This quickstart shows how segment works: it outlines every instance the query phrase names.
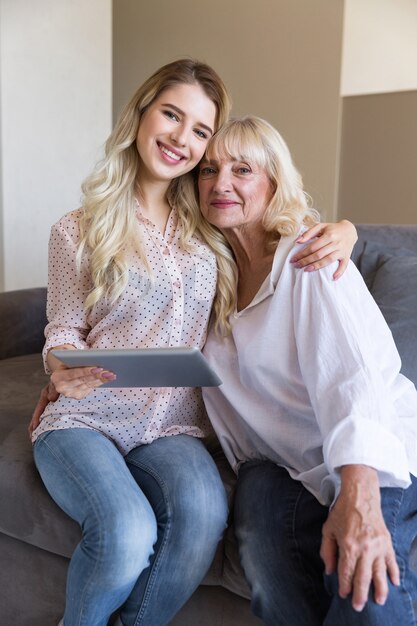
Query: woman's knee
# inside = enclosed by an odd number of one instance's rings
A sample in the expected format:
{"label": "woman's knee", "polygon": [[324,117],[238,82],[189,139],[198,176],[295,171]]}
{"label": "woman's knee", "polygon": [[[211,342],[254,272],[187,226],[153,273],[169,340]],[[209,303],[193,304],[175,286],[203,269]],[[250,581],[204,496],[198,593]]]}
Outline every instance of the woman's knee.
{"label": "woman's knee", "polygon": [[416,622],[413,607],[413,600],[403,579],[399,586],[393,585],[388,579],[388,596],[384,605],[375,603],[373,587],[369,591],[368,600],[362,612],[355,611],[352,606],[352,596],[341,598],[338,592],[338,578],[336,573],[325,577],[326,587],[331,596],[330,606],[323,626],[378,626],[382,624],[401,624],[401,626],[415,626]]}
{"label": "woman's knee", "polygon": [[191,463],[182,478],[182,488],[175,496],[179,504],[177,508],[181,513],[185,525],[189,527],[198,526],[201,533],[212,533],[219,540],[227,524],[228,512],[228,505],[226,493],[223,483],[213,460],[202,444],[200,455],[194,458],[195,464]]}
{"label": "woman's knee", "polygon": [[202,442],[194,437],[178,435],[159,440],[128,455],[127,463],[136,481],[147,496],[160,520],[168,520],[170,524],[179,524],[185,535],[189,529],[200,528],[200,533],[206,527],[219,539],[226,525],[228,513],[227,499],[225,489],[215,464]]}
{"label": "woman's knee", "polygon": [[137,505],[130,503],[115,510],[110,509],[107,514],[89,518],[83,528],[83,548],[89,550],[95,557],[98,567],[120,581],[122,578],[128,580],[135,578],[149,565],[150,558],[153,553],[153,547],[157,540],[157,524],[154,513],[148,503],[141,502]]}

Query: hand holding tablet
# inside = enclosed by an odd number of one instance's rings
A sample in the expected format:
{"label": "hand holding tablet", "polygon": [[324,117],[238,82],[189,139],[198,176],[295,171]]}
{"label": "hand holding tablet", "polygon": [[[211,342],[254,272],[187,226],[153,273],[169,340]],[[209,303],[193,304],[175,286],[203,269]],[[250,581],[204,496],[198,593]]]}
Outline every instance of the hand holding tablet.
{"label": "hand holding tablet", "polygon": [[135,349],[115,349],[53,350],[52,354],[63,363],[69,367],[100,367],[115,373],[117,378],[104,384],[105,387],[193,387],[217,386],[223,383],[212,369],[199,349],[194,347],[173,347],[169,348]]}

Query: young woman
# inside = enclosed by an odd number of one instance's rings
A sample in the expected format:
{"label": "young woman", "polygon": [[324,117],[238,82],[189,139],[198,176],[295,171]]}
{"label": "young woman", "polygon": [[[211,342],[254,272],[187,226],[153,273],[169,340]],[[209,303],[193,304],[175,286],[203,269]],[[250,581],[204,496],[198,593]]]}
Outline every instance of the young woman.
{"label": "young woman", "polygon": [[[140,87],[124,110],[106,144],[104,158],[83,186],[84,198],[82,208],[65,216],[52,228],[49,257],[48,322],[44,354],[47,371],[51,373],[51,383],[31,423],[35,463],[52,498],[82,527],[82,537],[69,566],[64,626],[104,626],[113,612],[120,607],[123,626],[153,626],[167,624],[196,588],[209,567],[227,520],[225,492],[214,464],[202,440],[210,431],[199,390],[190,388],[98,389],[103,383],[116,377],[98,368],[65,369],[51,354],[51,348],[75,349],[186,346],[203,347],[217,279],[215,251],[220,252],[214,237],[206,241],[201,232],[199,210],[194,198],[193,168],[200,162],[210,137],[221,127],[229,115],[230,101],[220,77],[205,64],[186,59],[163,66]],[[322,235],[299,263],[319,267],[327,262],[322,256],[346,258],[350,251],[340,253],[339,234],[349,240],[351,225],[320,226],[309,235]],[[224,256],[218,254],[219,284],[222,290]],[[40,408],[46,396],[51,400],[37,425]]]}

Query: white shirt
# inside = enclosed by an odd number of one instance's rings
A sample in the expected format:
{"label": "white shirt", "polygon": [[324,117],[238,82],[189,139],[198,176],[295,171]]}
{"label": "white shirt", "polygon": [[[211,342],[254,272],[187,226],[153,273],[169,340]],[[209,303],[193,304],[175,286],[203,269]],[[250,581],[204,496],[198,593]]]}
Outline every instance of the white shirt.
{"label": "white shirt", "polygon": [[209,416],[230,463],[236,471],[241,463],[253,458],[269,459],[286,468],[294,479],[299,480],[324,504],[330,504],[339,489],[338,467],[348,464],[364,464],[378,469],[380,485],[406,487],[410,484],[409,473],[417,476],[417,393],[414,385],[399,372],[401,364],[390,330],[353,263],[338,281],[333,281],[334,265],[310,274],[296,268],[288,261],[295,250],[292,237],[280,239],[270,274],[249,306],[231,316],[232,334],[223,339],[211,331],[203,351],[223,382],[220,387],[203,389],[203,396]]}
{"label": "white shirt", "polygon": [[[181,247],[177,213],[172,209],[164,235],[138,211],[138,226],[140,237],[153,273],[153,279],[149,278],[137,254],[129,254],[129,281],[126,289],[114,304],[110,305],[102,300],[87,314],[84,308],[84,301],[91,287],[86,254],[81,272],[77,273],[75,259],[80,235],[79,230],[80,210],[69,213],[52,227],[49,250],[48,300],[47,311],[49,323],[45,329],[46,339],[44,354],[53,346],[71,344],[80,349],[97,348],[142,348],[176,346],[194,346],[202,348],[206,337],[208,321],[216,286],[216,263],[214,255],[207,246],[194,236],[192,242],[196,248],[192,253],[184,251]],[[212,432],[203,404],[200,389],[192,388],[99,388],[82,401],[62,397],[47,406],[40,424],[33,434],[33,441],[46,430],[78,427],[98,430],[114,441],[123,454],[141,444],[148,443],[159,437],[182,433],[202,437]]]}

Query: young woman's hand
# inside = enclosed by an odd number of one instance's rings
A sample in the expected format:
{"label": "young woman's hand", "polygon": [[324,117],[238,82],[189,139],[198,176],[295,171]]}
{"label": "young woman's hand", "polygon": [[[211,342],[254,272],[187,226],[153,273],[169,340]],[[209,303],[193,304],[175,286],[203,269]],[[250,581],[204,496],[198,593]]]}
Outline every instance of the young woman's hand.
{"label": "young woman's hand", "polygon": [[68,368],[64,366],[56,369],[52,372],[50,380],[57,393],[69,398],[80,400],[84,398],[94,389],[106,383],[116,379],[116,375],[113,373],[98,367],[80,367]]}
{"label": "young woman's hand", "polygon": [[[61,394],[66,397],[80,400],[84,398],[94,389],[108,382],[116,379],[116,375],[102,368],[94,367],[66,368],[66,366],[50,353],[47,356],[48,365],[52,371],[49,383],[42,390],[28,427],[29,437],[38,426],[42,415],[49,402],[55,402]],[[60,349],[74,349],[74,347],[67,345],[56,347]]]}
{"label": "young woman's hand", "polygon": [[318,238],[294,256],[291,260],[297,267],[302,268],[306,271],[313,271],[326,266],[333,262],[338,261],[340,265],[332,277],[336,280],[343,274],[348,264],[354,245],[358,239],[355,226],[347,220],[343,220],[337,223],[318,223],[306,231],[301,237],[297,239],[297,243],[304,243],[314,238]]}
{"label": "young woman's hand", "polygon": [[[56,358],[51,349],[47,355],[47,363],[49,368],[52,372],[50,380],[56,392],[66,397],[80,400],[84,398],[94,389],[105,383],[117,379],[115,374],[99,367],[83,367],[69,368]],[[75,347],[69,344],[65,344],[60,346],[55,346],[55,350],[60,349],[71,350]]]}

